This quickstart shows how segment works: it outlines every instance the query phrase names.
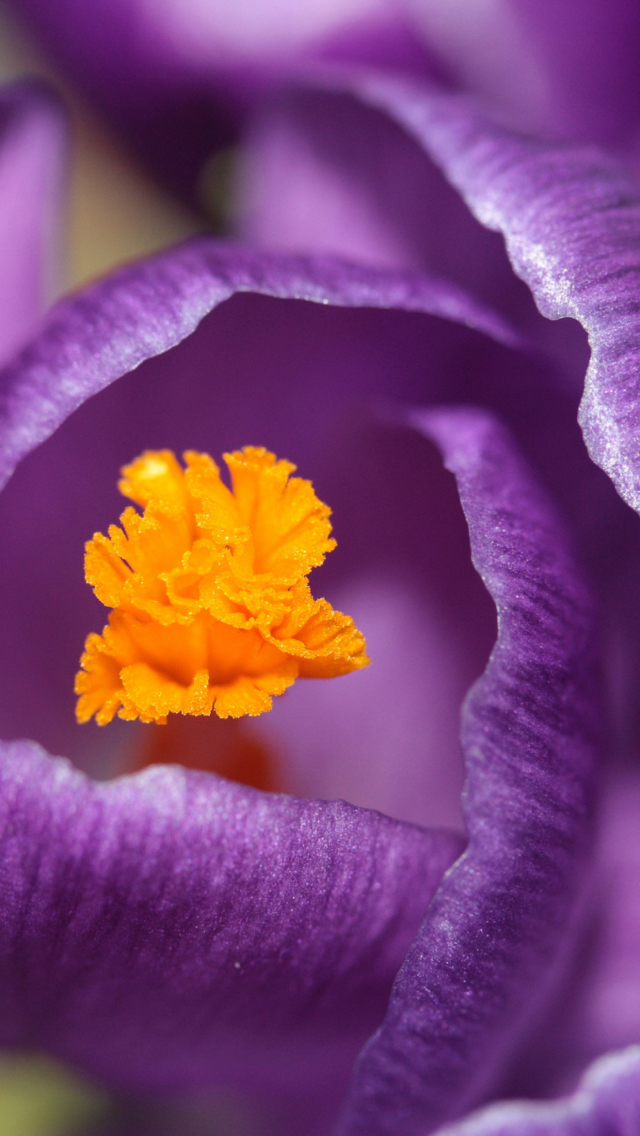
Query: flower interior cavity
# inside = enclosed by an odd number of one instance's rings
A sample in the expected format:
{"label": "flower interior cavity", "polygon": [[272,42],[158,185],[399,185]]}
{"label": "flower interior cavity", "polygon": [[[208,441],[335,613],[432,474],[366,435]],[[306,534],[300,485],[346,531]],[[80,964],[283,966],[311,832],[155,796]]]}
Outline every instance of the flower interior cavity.
{"label": "flower interior cavity", "polygon": [[126,720],[166,723],[168,713],[230,717],[255,716],[271,709],[273,696],[282,694],[299,677],[333,678],[368,665],[364,640],[351,618],[334,610],[325,599],[313,599],[307,576],[337,544],[331,537],[330,508],[317,498],[311,482],[291,475],[297,467],[258,446],[223,455],[231,478],[231,490],[222,481],[219,468],[208,454],[191,451],[184,453],[185,470],[170,450],[148,451],[123,468],[119,490],[144,510],[127,507],[107,536],[97,532],[86,545],[85,577],[102,603],[113,609],[102,634],[89,634],[75,683],[77,720],[82,723],[93,717],[103,726],[117,714]]}

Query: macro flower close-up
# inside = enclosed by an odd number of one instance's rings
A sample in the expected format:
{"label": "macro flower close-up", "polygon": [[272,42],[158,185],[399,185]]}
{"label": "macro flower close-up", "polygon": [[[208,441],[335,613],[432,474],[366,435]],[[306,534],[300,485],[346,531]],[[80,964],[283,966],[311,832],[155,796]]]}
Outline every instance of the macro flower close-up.
{"label": "macro flower close-up", "polygon": [[15,1],[6,13],[0,112],[0,294],[0,1044],[0,1134],[63,1136],[631,1136],[640,1129],[640,796],[639,410],[640,207],[637,105],[640,16],[627,0],[592,5],[364,0],[222,4],[217,0]]}

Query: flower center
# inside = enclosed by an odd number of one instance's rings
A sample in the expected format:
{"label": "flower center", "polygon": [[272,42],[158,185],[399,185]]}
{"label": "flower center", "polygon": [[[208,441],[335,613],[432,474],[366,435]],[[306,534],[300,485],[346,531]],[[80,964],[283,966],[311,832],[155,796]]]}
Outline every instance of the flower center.
{"label": "flower center", "polygon": [[106,537],[98,532],[86,546],[85,577],[100,601],[113,609],[102,634],[89,634],[75,684],[78,722],[86,722],[94,715],[101,726],[118,714],[123,719],[165,723],[169,713],[238,717],[261,714],[299,677],[334,677],[368,665],[364,639],[351,620],[311,594],[307,576],[334,547],[328,507],[316,498],[311,482],[292,476],[295,466],[256,446],[224,455],[230,473],[231,490],[222,482],[219,469],[207,454],[187,451],[184,470],[171,451],[148,451],[123,469],[119,490],[143,509],[126,508]]}

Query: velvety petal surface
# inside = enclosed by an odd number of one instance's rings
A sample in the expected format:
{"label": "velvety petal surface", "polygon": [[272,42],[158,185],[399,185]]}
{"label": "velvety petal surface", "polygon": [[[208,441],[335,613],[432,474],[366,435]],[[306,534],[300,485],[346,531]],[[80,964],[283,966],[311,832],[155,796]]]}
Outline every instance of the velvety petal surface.
{"label": "velvety petal surface", "polygon": [[101,785],[28,742],[1,745],[0,766],[2,912],[0,916],[1,1044],[49,1049],[114,1087],[165,1092],[216,1084],[251,1086],[255,1092],[331,1090],[346,1074],[356,1046],[381,1015],[391,982],[440,878],[460,849],[460,838],[414,828],[339,802],[304,802],[291,797],[263,794],[211,775],[159,767]]}
{"label": "velvety petal surface", "polygon": [[0,363],[2,363],[33,334],[52,295],[54,287],[59,285],[63,196],[67,153],[67,126],[65,116],[53,93],[37,83],[20,83],[0,89]]}
{"label": "velvety petal surface", "polygon": [[500,428],[482,412],[446,409],[414,413],[412,423],[441,447],[447,467],[455,473],[470,529],[473,559],[499,611],[499,637],[485,675],[472,689],[463,712],[462,736],[468,779],[464,800],[470,847],[445,880],[397,977],[385,1023],[361,1054],[340,1133],[423,1133],[462,1113],[489,1090],[532,1012],[544,1002],[544,987],[553,974],[555,953],[570,939],[574,905],[588,843],[592,777],[594,708],[590,608],[552,511]]}
{"label": "velvety petal surface", "polygon": [[442,1136],[486,1136],[605,1136],[634,1136],[640,1126],[640,1047],[634,1046],[621,1052],[611,1054],[597,1061],[585,1074],[577,1090],[570,1098],[550,1103],[516,1101],[500,1103],[469,1117],[465,1120],[442,1131]]}
{"label": "velvety petal surface", "polygon": [[365,79],[360,89],[365,100],[384,107],[420,139],[485,225],[503,232],[515,271],[530,285],[542,313],[553,319],[569,316],[579,320],[588,332],[592,355],[579,417],[591,456],[609,474],[621,495],[637,512],[640,508],[640,443],[638,439],[638,358],[640,335],[637,313],[640,294],[638,239],[640,232],[640,201],[637,183],[631,174],[610,157],[595,150],[539,143],[501,129],[459,98],[437,95],[416,87],[373,79],[369,84]]}

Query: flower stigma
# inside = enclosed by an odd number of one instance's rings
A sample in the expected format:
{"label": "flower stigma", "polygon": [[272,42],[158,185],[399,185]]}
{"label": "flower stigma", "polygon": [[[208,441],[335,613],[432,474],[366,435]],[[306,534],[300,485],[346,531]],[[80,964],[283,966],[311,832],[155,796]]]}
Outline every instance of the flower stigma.
{"label": "flower stigma", "polygon": [[184,453],[184,470],[171,450],[148,451],[123,468],[118,489],[144,511],[128,506],[106,536],[97,532],[85,547],[85,578],[102,604],[113,609],[101,634],[89,634],[75,682],[77,720],[82,724],[94,716],[100,726],[109,723],[117,712],[122,719],[165,724],[169,713],[238,718],[271,710],[273,696],[280,695],[299,678],[331,678],[367,666],[364,638],[350,617],[334,610],[325,599],[313,599],[307,576],[337,544],[331,537],[330,508],[318,499],[310,481],[291,476],[297,467],[256,446],[223,455],[230,474],[231,489],[221,480],[219,468],[208,454],[191,451]]}

